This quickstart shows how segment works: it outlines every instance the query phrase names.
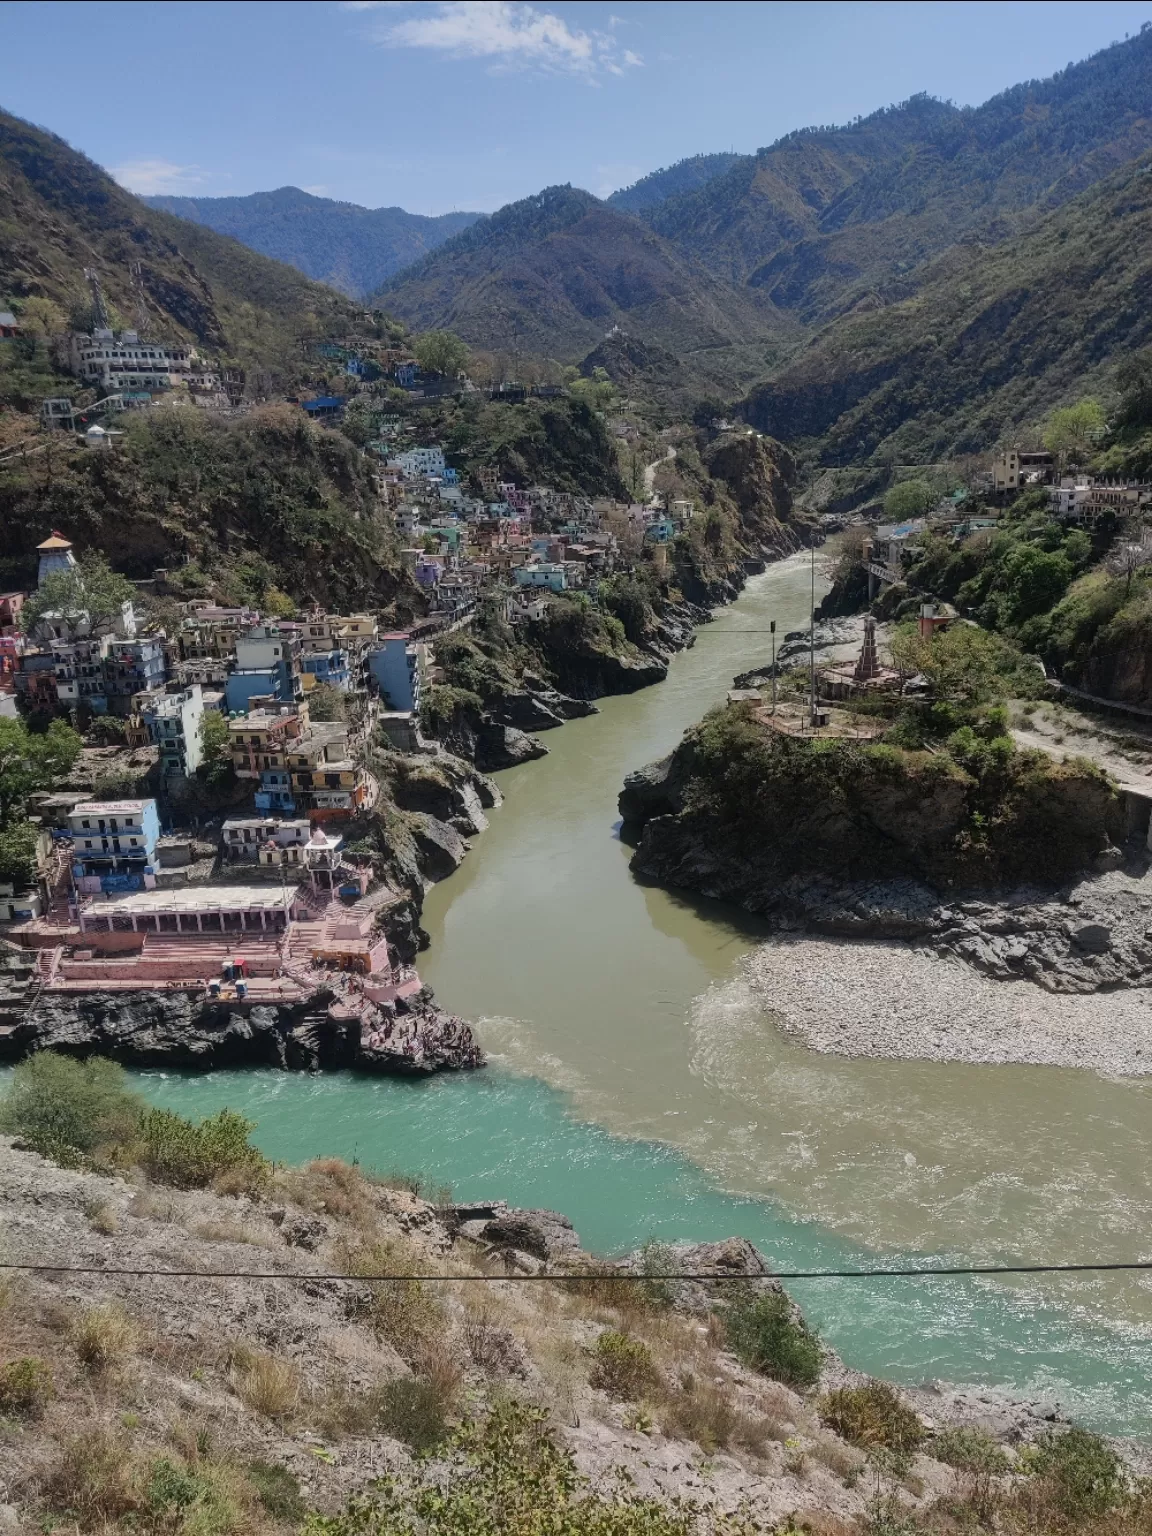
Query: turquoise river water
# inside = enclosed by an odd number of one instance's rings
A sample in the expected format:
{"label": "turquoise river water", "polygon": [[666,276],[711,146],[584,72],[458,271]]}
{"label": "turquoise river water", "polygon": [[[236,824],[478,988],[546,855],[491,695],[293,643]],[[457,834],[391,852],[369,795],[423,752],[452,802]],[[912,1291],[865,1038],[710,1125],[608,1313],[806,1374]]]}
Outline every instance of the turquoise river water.
{"label": "turquoise river water", "polygon": [[[741,980],[741,962],[761,935],[743,914],[637,885],[617,833],[615,802],[624,773],[670,750],[686,727],[723,698],[734,674],[767,658],[769,619],[783,632],[808,620],[808,561],[800,556],[769,568],[673,662],[667,682],[632,696],[602,701],[600,714],[548,734],[549,757],[498,776],[506,800],[456,876],[430,891],[423,918],[433,943],[420,968],[444,1005],[476,1020],[492,1063],[485,1072],[414,1082],[253,1072],[204,1076],[140,1073],[141,1087],[155,1100],[198,1115],[228,1104],[255,1119],[260,1146],[283,1161],[331,1153],[450,1186],[458,1199],[495,1198],[566,1211],[590,1248],[612,1254],[649,1238],[696,1240],[744,1234],[783,1268],[833,1268],[906,1262],[1061,1262],[1149,1256],[1148,1124],[1152,1084],[1056,1069],[856,1060],[810,1053],[784,1037]],[[1058,1281],[953,1279],[797,1282],[792,1288],[811,1318],[852,1365],[900,1380],[949,1379],[1046,1397],[1098,1427],[1132,1435],[1152,1432],[1152,1286],[1142,1277],[1093,1276]]]}

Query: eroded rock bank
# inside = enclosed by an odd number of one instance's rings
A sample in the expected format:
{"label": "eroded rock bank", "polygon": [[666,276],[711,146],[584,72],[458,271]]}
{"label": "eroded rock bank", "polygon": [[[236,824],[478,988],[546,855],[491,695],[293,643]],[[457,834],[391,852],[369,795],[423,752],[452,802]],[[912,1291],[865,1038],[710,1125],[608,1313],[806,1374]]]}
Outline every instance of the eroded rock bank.
{"label": "eroded rock bank", "polygon": [[44,1048],[79,1057],[104,1056],[130,1066],[202,1070],[256,1066],[309,1071],[348,1069],[414,1076],[479,1067],[484,1059],[468,1023],[437,1008],[427,988],[410,998],[398,997],[382,1030],[366,1031],[359,1018],[343,1016],[338,996],[322,987],[304,1003],[250,1006],[205,1002],[187,992],[127,991],[89,993],[77,996],[43,995],[0,1040],[0,1059],[10,1061]]}

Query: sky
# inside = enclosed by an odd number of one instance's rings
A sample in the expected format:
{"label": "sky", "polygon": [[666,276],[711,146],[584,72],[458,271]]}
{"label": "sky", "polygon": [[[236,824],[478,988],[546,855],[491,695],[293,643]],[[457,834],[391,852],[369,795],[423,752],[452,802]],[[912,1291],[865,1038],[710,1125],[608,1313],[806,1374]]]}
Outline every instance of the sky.
{"label": "sky", "polygon": [[529,4],[511,0],[237,0],[120,3],[116,0],[6,0],[0,57],[0,107],[56,132],[140,194],[237,195],[289,185],[370,207],[398,205],[418,213],[493,209],[552,184],[570,182],[602,196],[684,156],[721,150],[754,151],[797,127],[844,122],[922,91],[973,106],[1020,80],[1045,77],[1152,22],[1152,0],[1029,0],[761,3],[751,0]]}

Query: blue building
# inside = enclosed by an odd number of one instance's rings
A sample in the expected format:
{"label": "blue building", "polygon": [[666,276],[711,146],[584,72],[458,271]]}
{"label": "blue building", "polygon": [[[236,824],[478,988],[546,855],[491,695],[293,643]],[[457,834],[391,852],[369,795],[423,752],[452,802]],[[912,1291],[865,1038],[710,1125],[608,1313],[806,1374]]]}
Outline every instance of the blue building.
{"label": "blue building", "polygon": [[337,648],[327,652],[305,653],[301,659],[301,668],[304,673],[312,675],[316,680],[316,684],[327,684],[346,691],[350,685],[351,679],[348,654],[345,650]]}
{"label": "blue building", "polygon": [[250,699],[260,697],[271,697],[278,700],[287,700],[293,696],[284,692],[282,668],[278,664],[266,669],[237,669],[228,675],[225,685],[225,707],[228,714],[249,714]]}
{"label": "blue building", "polygon": [[254,793],[254,800],[257,810],[294,812],[296,805],[289,772],[284,769],[262,769],[260,775],[261,788]]}
{"label": "blue building", "polygon": [[419,372],[418,365],[414,362],[406,362],[397,366],[395,373],[395,378],[398,385],[404,388],[409,388],[415,385]]}
{"label": "blue building", "polygon": [[73,854],[73,873],[82,891],[125,891],[143,889],[155,873],[157,844],[161,831],[155,799],[110,801],[88,801],[77,804],[68,816]]}
{"label": "blue building", "polygon": [[301,401],[302,407],[311,419],[321,421],[335,421],[341,419],[346,403],[346,396],[323,396]]}
{"label": "blue building", "polygon": [[378,646],[369,652],[369,669],[392,711],[416,712],[420,709],[421,686],[421,660],[420,647],[412,642],[408,632],[402,631],[383,635]]}

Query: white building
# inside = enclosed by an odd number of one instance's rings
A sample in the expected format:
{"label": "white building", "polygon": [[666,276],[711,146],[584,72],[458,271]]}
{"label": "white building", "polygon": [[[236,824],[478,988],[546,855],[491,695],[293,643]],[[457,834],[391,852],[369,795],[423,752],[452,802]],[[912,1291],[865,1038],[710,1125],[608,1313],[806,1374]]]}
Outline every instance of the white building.
{"label": "white building", "polygon": [[148,729],[150,738],[159,748],[159,761],[162,774],[190,777],[203,761],[202,728],[205,705],[201,685],[195,684],[184,689],[151,698],[141,710],[141,717]]}
{"label": "white building", "polygon": [[189,347],[182,345],[167,346],[141,340],[136,331],[124,330],[117,336],[111,329],[97,329],[90,334],[74,333],[69,337],[69,367],[84,382],[105,391],[167,389],[188,374],[191,364]]}
{"label": "white building", "polygon": [[412,448],[397,456],[394,462],[400,466],[406,476],[422,475],[427,476],[442,476],[446,467],[443,448],[438,445],[424,448]]}

